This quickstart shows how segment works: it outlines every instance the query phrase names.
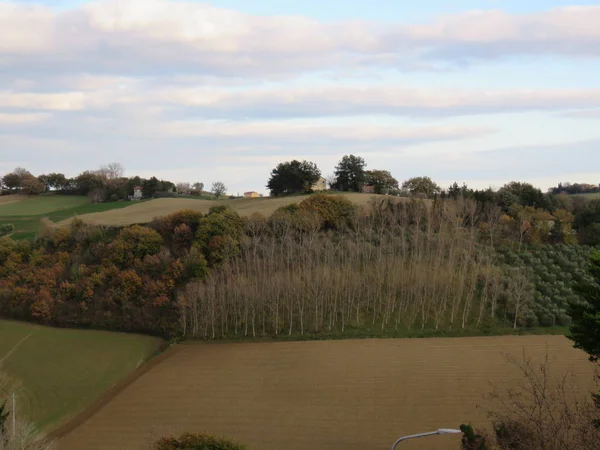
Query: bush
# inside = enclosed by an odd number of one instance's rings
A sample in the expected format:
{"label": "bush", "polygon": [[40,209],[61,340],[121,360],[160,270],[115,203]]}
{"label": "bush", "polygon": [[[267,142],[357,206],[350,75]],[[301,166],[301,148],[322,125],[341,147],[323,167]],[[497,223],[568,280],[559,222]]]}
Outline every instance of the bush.
{"label": "bush", "polygon": [[0,237],[7,235],[13,232],[14,230],[14,226],[11,224],[4,224],[0,225]]}
{"label": "bush", "polygon": [[204,256],[201,251],[195,248],[191,248],[187,254],[182,257],[182,262],[184,266],[184,274],[187,279],[203,278],[207,275],[208,271],[208,264]]}
{"label": "bush", "polygon": [[348,199],[342,196],[334,196],[321,194],[317,194],[310,197],[300,203],[299,209],[314,213],[321,217],[325,229],[335,229],[337,230],[350,227],[358,215],[359,211],[358,207]]}
{"label": "bush", "polygon": [[483,440],[470,439],[468,435],[473,433],[470,427],[460,427],[464,434],[463,443],[463,450],[560,450],[564,449],[583,450],[596,450],[600,441],[600,429],[593,426],[596,416],[592,402],[583,399],[577,381],[570,372],[560,375],[555,373],[547,355],[541,363],[533,361],[524,355],[522,361],[505,354],[507,361],[517,368],[522,376],[521,382],[507,389],[495,388],[486,398],[492,402],[494,409],[489,412],[495,436],[487,437]]}
{"label": "bush", "polygon": [[135,259],[142,259],[147,255],[153,255],[159,252],[163,244],[163,239],[155,230],[137,225],[135,225],[122,229],[119,233],[118,237],[111,243],[111,260],[115,262],[130,264]]}
{"label": "bush", "polygon": [[244,234],[244,222],[238,214],[230,208],[226,206],[217,206],[210,209],[209,214],[205,217],[201,219],[196,234],[197,242],[205,251],[209,251],[209,245],[214,238],[220,236],[227,236],[238,239]]}
{"label": "bush", "polygon": [[154,449],[157,450],[245,450],[244,446],[238,444],[228,440],[219,438],[204,434],[185,434],[177,438],[170,437],[161,439],[155,444]]}
{"label": "bush", "polygon": [[580,231],[580,238],[583,244],[594,246],[600,245],[600,223],[595,223],[584,227]]}

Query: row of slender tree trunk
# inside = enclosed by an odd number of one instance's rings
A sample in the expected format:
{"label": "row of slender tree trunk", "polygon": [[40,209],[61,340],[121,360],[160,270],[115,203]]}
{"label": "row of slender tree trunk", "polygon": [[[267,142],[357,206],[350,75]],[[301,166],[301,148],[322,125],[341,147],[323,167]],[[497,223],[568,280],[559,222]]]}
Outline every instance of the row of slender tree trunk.
{"label": "row of slender tree trunk", "polygon": [[359,329],[375,334],[401,330],[443,329],[448,330],[481,326],[495,317],[506,292],[503,271],[494,263],[494,255],[489,245],[483,245],[471,207],[467,204],[450,203],[442,208],[426,208],[417,205],[375,209],[345,230],[324,232],[317,228],[297,230],[289,227],[275,235],[255,228],[243,246],[243,256],[228,262],[206,280],[191,283],[180,293],[181,324],[186,336],[197,338],[218,338],[228,336],[271,336],[316,333],[333,333]]}

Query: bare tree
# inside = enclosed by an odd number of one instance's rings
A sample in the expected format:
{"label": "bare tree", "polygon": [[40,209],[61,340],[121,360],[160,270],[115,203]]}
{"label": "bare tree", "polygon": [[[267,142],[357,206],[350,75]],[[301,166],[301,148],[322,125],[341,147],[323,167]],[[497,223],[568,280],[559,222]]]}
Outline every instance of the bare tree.
{"label": "bare tree", "polygon": [[212,185],[212,191],[216,198],[219,198],[225,194],[227,189],[226,185],[223,182],[219,181],[214,181]]}
{"label": "bare tree", "polygon": [[[414,200],[406,204],[372,204],[370,213],[354,220],[350,229],[339,233],[335,239],[320,231],[322,219],[312,214],[291,216],[280,212],[268,219],[256,216],[246,220],[246,238],[242,243],[242,257],[229,261],[212,271],[205,281],[189,284],[181,301],[183,308],[181,320],[190,337],[208,338],[232,334],[277,336],[283,332],[287,334],[312,332],[343,331],[350,326],[374,325],[383,331],[426,327],[449,328],[459,320],[462,327],[478,326],[483,318],[493,314],[498,296],[497,286],[502,273],[493,264],[487,249],[479,245],[479,236],[469,228],[478,226],[467,217],[473,210],[469,207],[435,211]],[[481,286],[486,280],[490,288],[483,293]]]}
{"label": "bare tree", "polygon": [[523,360],[518,360],[510,355],[505,355],[507,361],[517,367],[522,375],[522,382],[505,390],[494,389],[487,399],[494,403],[493,410],[489,414],[495,430],[495,439],[490,439],[487,449],[520,450],[590,450],[597,449],[600,442],[600,429],[594,426],[595,409],[586,392],[581,392],[573,373],[555,374],[547,354],[543,362],[536,364],[523,353]]}
{"label": "bare tree", "polygon": [[0,429],[0,450],[54,450],[58,448],[58,443],[41,432],[32,424],[18,421],[15,425],[14,429],[11,427],[3,432]]}
{"label": "bare tree", "polygon": [[334,188],[337,181],[337,176],[336,178],[335,174],[329,174],[326,176],[326,180],[327,186],[331,189],[333,189]]}
{"label": "bare tree", "polygon": [[108,179],[115,179],[122,178],[124,174],[124,166],[120,163],[116,162],[112,162],[101,167],[99,171],[102,174]]}
{"label": "bare tree", "polygon": [[514,269],[513,275],[508,280],[509,306],[514,313],[513,329],[516,329],[519,322],[522,318],[524,312],[529,308],[533,301],[534,288],[533,284],[524,268]]}
{"label": "bare tree", "polygon": [[177,183],[176,186],[177,192],[181,194],[189,194],[191,191],[190,183],[186,182],[180,182],[182,183]]}

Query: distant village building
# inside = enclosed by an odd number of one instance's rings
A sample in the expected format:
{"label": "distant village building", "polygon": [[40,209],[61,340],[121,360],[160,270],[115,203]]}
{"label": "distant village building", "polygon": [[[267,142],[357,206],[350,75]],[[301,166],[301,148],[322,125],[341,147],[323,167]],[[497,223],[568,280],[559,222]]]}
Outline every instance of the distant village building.
{"label": "distant village building", "polygon": [[362,185],[361,190],[362,193],[374,194],[375,192],[375,186],[371,184],[364,184],[366,185]]}
{"label": "distant village building", "polygon": [[312,189],[314,191],[323,191],[327,190],[327,182],[325,178],[321,176],[317,182],[313,184]]}
{"label": "distant village building", "polygon": [[130,194],[129,199],[133,201],[138,200],[142,200],[143,196],[142,186],[135,186],[133,190],[133,195],[131,196]]}
{"label": "distant village building", "polygon": [[258,198],[262,196],[257,192],[253,191],[252,191],[248,192],[245,192],[244,195],[245,198]]}

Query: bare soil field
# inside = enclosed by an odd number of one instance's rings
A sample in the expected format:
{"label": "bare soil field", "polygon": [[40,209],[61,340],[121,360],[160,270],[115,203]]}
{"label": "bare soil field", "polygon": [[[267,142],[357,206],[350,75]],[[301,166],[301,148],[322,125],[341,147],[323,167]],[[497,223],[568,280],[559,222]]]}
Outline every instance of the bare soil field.
{"label": "bare soil field", "polygon": [[[60,450],[87,450],[150,449],[151,440],[163,435],[202,431],[230,437],[248,445],[249,450],[345,450],[388,449],[398,436],[442,428],[456,428],[463,422],[486,426],[488,408],[482,395],[490,391],[490,383],[502,386],[514,384],[521,379],[515,367],[507,363],[502,352],[520,356],[524,353],[536,360],[542,360],[547,350],[557,370],[572,369],[584,393],[592,387],[593,370],[584,353],[573,349],[570,342],[563,336],[509,336],[503,337],[293,342],[228,344],[190,343],[179,345],[172,353],[111,399],[86,422],[61,439]],[[437,436],[401,444],[403,449],[459,449],[459,436]]]}
{"label": "bare soil field", "polygon": [[[96,213],[80,215],[79,218],[89,223],[110,226],[122,226],[137,223],[147,223],[158,217],[164,216],[183,209],[189,209],[207,213],[211,207],[221,204],[228,205],[243,216],[249,216],[257,212],[267,216],[271,215],[277,208],[293,203],[299,203],[309,196],[291,196],[293,197],[271,198],[237,199],[220,201],[182,198],[169,198],[157,199],[142,203],[133,205],[127,208]],[[342,194],[360,206],[368,204],[373,197],[384,197],[371,194],[348,193]],[[68,224],[71,219],[59,223]]]}

